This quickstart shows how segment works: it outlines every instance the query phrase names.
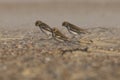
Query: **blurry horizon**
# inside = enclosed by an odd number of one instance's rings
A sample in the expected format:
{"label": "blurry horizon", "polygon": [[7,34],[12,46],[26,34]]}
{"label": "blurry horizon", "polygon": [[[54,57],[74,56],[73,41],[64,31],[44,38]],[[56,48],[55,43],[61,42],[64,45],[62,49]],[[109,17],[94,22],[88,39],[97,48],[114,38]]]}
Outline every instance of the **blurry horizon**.
{"label": "blurry horizon", "polygon": [[4,26],[11,27],[29,27],[27,28],[33,27],[34,29],[34,22],[37,20],[42,20],[42,21],[47,23],[51,26],[55,27],[56,26],[61,27],[61,23],[64,21],[68,21],[79,26],[85,27],[98,26],[105,26],[107,27],[112,26],[119,27],[120,25],[120,10],[119,12],[120,6],[120,0],[65,0],[67,1],[61,0],[0,0],[0,26],[1,24],[4,28]]}
{"label": "blurry horizon", "polygon": [[80,3],[78,2],[83,3],[81,2],[86,3],[120,3],[120,0],[0,0],[0,3],[35,3],[48,2],[50,3],[55,2],[53,3],[57,2],[56,3],[64,2],[67,3],[65,2],[70,3]]}

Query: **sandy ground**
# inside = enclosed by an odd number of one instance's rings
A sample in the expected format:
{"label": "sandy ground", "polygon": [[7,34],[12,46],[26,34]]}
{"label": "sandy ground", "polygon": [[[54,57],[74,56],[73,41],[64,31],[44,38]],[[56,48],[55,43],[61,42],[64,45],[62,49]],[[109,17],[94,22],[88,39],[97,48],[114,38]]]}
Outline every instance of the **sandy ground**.
{"label": "sandy ground", "polygon": [[[117,21],[119,20],[119,15],[118,17],[119,12],[111,12],[113,11],[117,11],[117,8],[112,8],[112,10],[108,7],[107,10],[109,11],[102,12],[101,7],[89,13],[89,10],[93,10],[95,8],[93,7],[88,8],[83,8],[82,12],[75,13],[78,11],[74,9],[72,10],[76,12],[73,14],[70,13],[73,11],[66,11],[65,7],[65,12],[62,13],[61,7],[60,9],[58,4],[58,8],[56,10],[55,14],[53,14],[55,8],[48,14],[45,12],[49,9],[43,6],[42,8],[37,6],[33,7],[28,7],[20,6],[22,7],[8,6],[3,5],[0,7],[1,13],[0,17],[1,15],[0,34],[0,80],[119,80],[120,78],[120,37],[119,33],[120,29],[119,25]],[[69,20],[77,25],[85,26],[84,28],[88,30],[91,34],[85,34],[76,38],[71,40],[71,41],[76,42],[77,40],[77,43],[60,43],[52,39],[53,40],[42,40],[46,37],[36,26],[35,28],[34,22],[38,19],[48,22],[52,26],[60,25],[63,20],[64,17],[67,20]],[[67,32],[65,28],[59,27],[58,27],[63,33],[69,37],[71,37],[71,35]],[[38,11],[39,7],[43,11]],[[93,23],[94,21],[98,22],[94,25]],[[97,17],[97,10],[99,11]],[[72,9],[71,8],[70,6],[66,7]],[[82,16],[82,19],[79,18]],[[90,19],[88,18],[92,18],[92,20]],[[103,18],[105,19],[103,22]],[[104,17],[102,17],[103,15],[104,14]],[[112,17],[108,17],[111,16],[112,14]],[[115,21],[112,23],[110,22]],[[102,26],[105,25],[107,26]]]}
{"label": "sandy ground", "polygon": [[[41,40],[46,37],[44,36],[46,35],[40,35],[42,34],[40,31],[36,30],[27,33],[22,32],[22,30],[16,31],[12,31],[5,32],[7,33],[1,31],[0,44],[0,79],[3,80],[54,80],[103,80],[119,80],[120,78],[120,42],[119,29],[115,28],[110,28],[94,27],[96,28],[91,28],[87,29],[92,33],[83,35],[83,37],[74,39],[73,41],[77,40],[81,42],[76,44],[70,43],[60,43],[54,40]],[[16,36],[21,34],[24,34],[24,36]]]}

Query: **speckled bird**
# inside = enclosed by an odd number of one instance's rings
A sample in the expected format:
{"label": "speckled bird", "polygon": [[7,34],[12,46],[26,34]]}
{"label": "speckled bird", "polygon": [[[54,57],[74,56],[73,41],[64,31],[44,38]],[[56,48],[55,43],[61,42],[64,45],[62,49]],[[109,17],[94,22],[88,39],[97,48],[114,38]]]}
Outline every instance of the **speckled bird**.
{"label": "speckled bird", "polygon": [[54,27],[52,30],[53,30],[53,37],[56,41],[57,40],[61,42],[62,40],[62,42],[69,41],[69,38],[62,33],[61,33],[59,29]]}
{"label": "speckled bird", "polygon": [[88,33],[88,31],[77,26],[66,21],[65,20],[62,24],[62,26],[66,27],[69,33],[75,35],[80,34],[78,35]]}
{"label": "speckled bird", "polygon": [[38,19],[35,23],[35,26],[38,26],[42,32],[46,35],[47,35],[47,37],[51,38],[52,36],[52,28],[50,26],[43,22],[39,20]]}

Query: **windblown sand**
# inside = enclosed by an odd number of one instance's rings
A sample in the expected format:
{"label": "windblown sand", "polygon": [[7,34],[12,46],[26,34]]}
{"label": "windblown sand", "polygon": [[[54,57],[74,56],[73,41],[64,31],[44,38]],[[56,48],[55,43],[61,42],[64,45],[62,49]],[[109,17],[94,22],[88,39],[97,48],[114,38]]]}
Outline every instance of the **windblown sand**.
{"label": "windblown sand", "polygon": [[[25,32],[21,33],[22,31],[20,30],[16,32],[17,31],[6,31],[8,32],[1,31],[0,44],[0,79],[3,80],[32,80],[82,80],[116,80],[120,79],[120,42],[119,29],[113,28],[107,28],[97,27],[88,29],[91,33],[92,34],[84,34],[81,38],[75,39],[81,42],[77,44],[66,43],[60,43],[54,40],[43,40],[46,36],[38,30],[36,30],[29,32]],[[85,51],[84,49],[85,47],[89,48]]]}

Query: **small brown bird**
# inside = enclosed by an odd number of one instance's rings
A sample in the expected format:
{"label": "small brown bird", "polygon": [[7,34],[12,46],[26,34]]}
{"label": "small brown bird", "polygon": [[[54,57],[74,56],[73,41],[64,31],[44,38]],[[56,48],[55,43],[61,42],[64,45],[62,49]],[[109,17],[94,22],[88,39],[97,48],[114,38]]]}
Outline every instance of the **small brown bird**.
{"label": "small brown bird", "polygon": [[52,36],[52,28],[50,26],[43,22],[39,20],[35,22],[35,26],[39,26],[40,30],[49,38],[53,37]]}
{"label": "small brown bird", "polygon": [[52,35],[54,39],[58,41],[63,42],[69,41],[69,38],[65,36],[65,35],[61,33],[59,29],[54,27],[52,30],[53,30],[53,34]]}
{"label": "small brown bird", "polygon": [[74,35],[75,36],[76,34],[80,34],[78,35],[88,33],[87,30],[81,28],[77,26],[65,21],[65,22],[62,23],[62,26],[66,27],[69,33]]}
{"label": "small brown bird", "polygon": [[79,45],[80,42],[78,41],[71,41],[68,37],[61,33],[59,29],[54,27],[52,30],[53,30],[52,33],[53,39],[54,39],[60,42],[66,42],[62,44],[66,45],[70,45],[70,47],[72,43],[73,44]]}

